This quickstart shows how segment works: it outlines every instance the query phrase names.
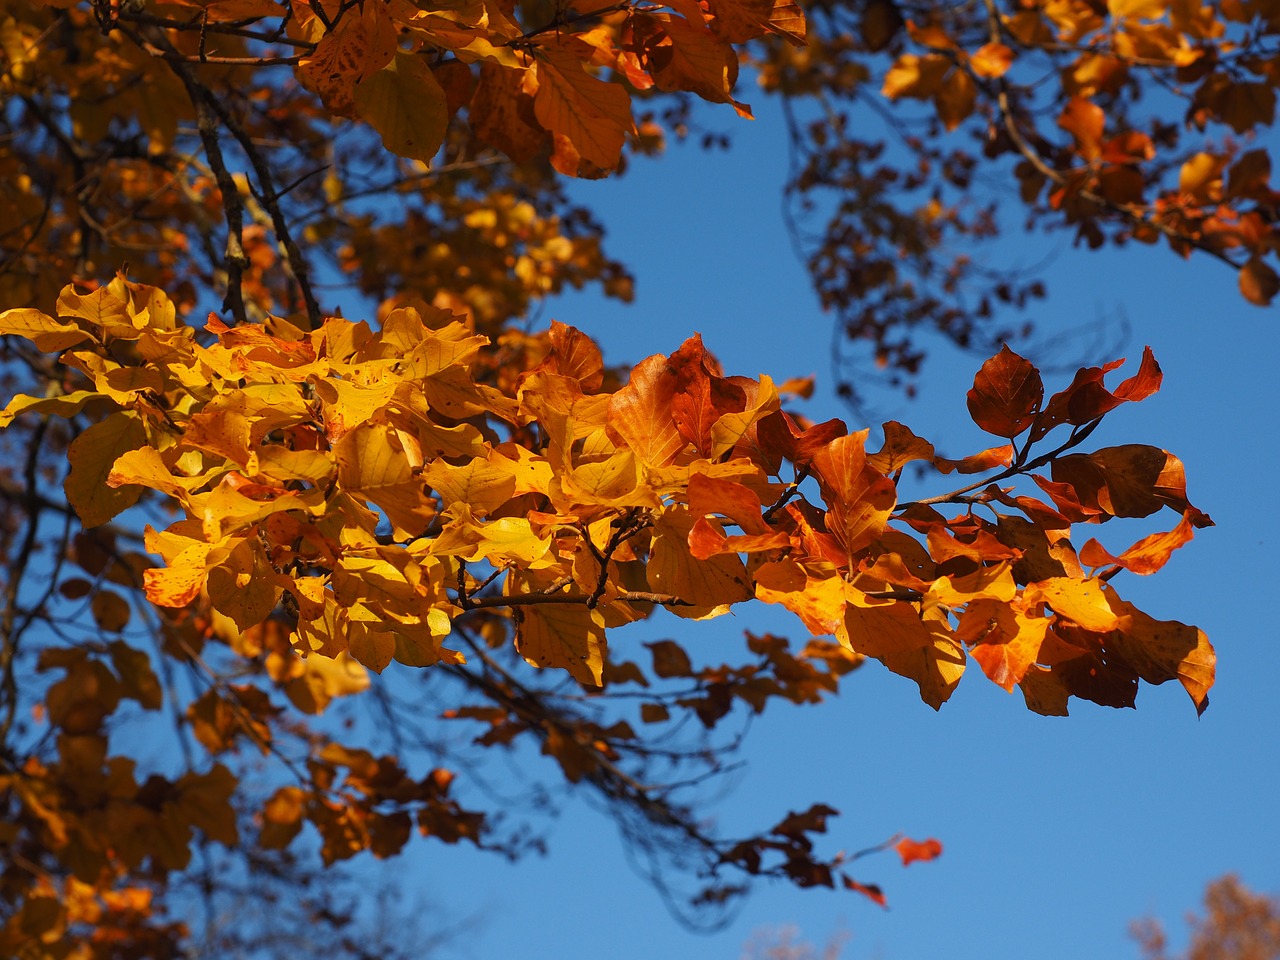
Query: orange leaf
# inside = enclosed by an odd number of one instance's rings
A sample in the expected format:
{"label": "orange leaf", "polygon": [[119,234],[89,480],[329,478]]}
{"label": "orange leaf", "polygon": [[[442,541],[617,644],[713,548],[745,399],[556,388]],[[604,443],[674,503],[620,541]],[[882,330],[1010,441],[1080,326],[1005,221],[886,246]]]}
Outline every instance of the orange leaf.
{"label": "orange leaf", "polygon": [[[544,128],[567,139],[582,158],[602,169],[612,169],[617,165],[626,136],[633,128],[630,96],[620,85],[603,81],[588,73],[583,62],[570,53],[555,49],[540,49],[536,66],[538,86],[534,99],[535,116]],[[577,168],[558,170],[566,175],[577,175]]]}
{"label": "orange leaf", "polygon": [[640,461],[652,466],[667,466],[674,462],[686,443],[672,416],[671,403],[678,384],[677,377],[668,365],[666,357],[659,354],[648,358],[632,369],[630,382],[609,399],[607,428],[610,438],[617,444],[629,447]]}
{"label": "orange leaf", "polygon": [[962,646],[951,634],[945,623],[939,620],[922,620],[914,605],[906,602],[895,602],[866,607],[852,603],[846,605],[844,621],[836,637],[851,650],[878,659],[893,672],[913,680],[918,684],[922,700],[936,710],[949,698],[965,669],[965,654]]}
{"label": "orange leaf", "polygon": [[828,527],[850,554],[861,549],[882,532],[896,502],[896,487],[892,481],[867,464],[864,448],[868,430],[835,439],[815,455],[813,463],[828,510]]}
{"label": "orange leaf", "polygon": [[1249,302],[1259,306],[1268,306],[1280,291],[1280,278],[1274,269],[1264,262],[1257,255],[1248,260],[1240,270],[1238,282],[1241,293]]}
{"label": "orange leaf", "polygon": [[936,95],[952,62],[949,57],[938,54],[929,54],[922,57],[912,54],[902,54],[886,74],[881,93],[892,100],[902,97],[925,100],[930,99]]}
{"label": "orange leaf", "polygon": [[1105,125],[1105,115],[1102,109],[1095,104],[1083,98],[1075,97],[1068,104],[1059,117],[1058,122],[1059,127],[1071,134],[1076,142],[1076,150],[1085,160],[1093,160],[1099,158],[1101,151],[1100,144]]}
{"label": "orange leaf", "polygon": [[747,406],[744,390],[718,374],[719,365],[703,346],[700,336],[696,335],[687,340],[667,361],[668,367],[677,377],[676,390],[671,400],[671,415],[682,437],[689,441],[703,458],[710,458],[712,450],[712,428],[722,415],[741,412]]}
{"label": "orange leaf", "polygon": [[771,32],[783,37],[796,46],[804,46],[806,27],[803,12],[794,0],[709,0],[709,10],[714,17],[713,30],[731,43],[744,43]]}
{"label": "orange leaf", "polygon": [[1145,346],[1138,373],[1121,383],[1113,393],[1106,388],[1103,381],[1106,375],[1123,364],[1123,360],[1114,361],[1103,366],[1079,369],[1070,385],[1052,396],[1035,422],[1031,434],[1032,441],[1037,441],[1059,424],[1083,425],[1101,417],[1125,402],[1138,402],[1157,392],[1162,384],[1162,372],[1150,348]]}
{"label": "orange leaf", "polygon": [[887,476],[891,475],[907,463],[918,460],[933,460],[935,455],[933,445],[917,436],[907,427],[895,421],[889,421],[883,424],[884,442],[879,452],[867,456],[866,461],[877,471]]}
{"label": "orange leaf", "polygon": [[1117,557],[1110,554],[1094,539],[1089,540],[1080,551],[1081,562],[1093,568],[1113,563],[1140,575],[1148,575],[1156,572],[1166,564],[1173,551],[1192,540],[1193,530],[1189,515],[1184,515],[1178,525],[1171,531],[1149,535],[1134,544]]}
{"label": "orange leaf", "polygon": [[759,496],[741,483],[695,473],[690,477],[688,485],[688,500],[690,513],[696,517],[717,514],[727,517],[748,533],[761,534],[770,532],[762,517],[762,507]]}
{"label": "orange leaf", "polygon": [[948,474],[954,471],[963,474],[980,473],[995,467],[1006,467],[1012,463],[1014,451],[1012,445],[1003,445],[998,447],[989,448],[978,453],[957,461],[939,457],[933,457],[934,466],[943,474]]}
{"label": "orange leaf", "polygon": [[950,71],[940,85],[934,96],[934,104],[939,118],[948,132],[954,130],[972,114],[975,107],[977,92],[976,83],[967,71],[958,68]]}
{"label": "orange leaf", "polygon": [[971,55],[970,62],[975,72],[980,76],[992,79],[1001,77],[1006,73],[1012,64],[1014,57],[1014,51],[1003,43],[994,42],[985,44]]}
{"label": "orange leaf", "polygon": [[1184,466],[1179,459],[1166,451],[1147,445],[1132,444],[1100,449],[1092,454],[1072,454],[1060,458],[1052,464],[1053,482],[1069,484],[1078,500],[1085,508],[1118,517],[1146,517],[1167,505],[1183,514],[1190,512],[1190,522],[1197,527],[1212,526],[1211,519],[1191,505],[1186,498]]}
{"label": "orange leaf", "polygon": [[1036,661],[1050,620],[1042,617],[1028,618],[1007,604],[994,601],[978,601],[969,605],[960,619],[957,637],[970,645],[969,653],[990,680],[1008,691],[1022,682]]}
{"label": "orange leaf", "polygon": [[518,164],[531,163],[547,142],[549,134],[536,123],[533,111],[533,97],[524,91],[522,83],[526,70],[509,68],[486,62],[480,65],[479,78],[471,101],[468,121],[476,137],[500,150]]}
{"label": "orange leaf", "polygon": [[847,889],[864,895],[882,907],[887,908],[887,900],[880,887],[874,884],[866,885],[859,883],[846,875],[842,875],[842,884]]}
{"label": "orange leaf", "polygon": [[737,54],[731,45],[702,24],[701,19],[696,22],[666,14],[636,13],[634,17],[635,29],[650,68],[655,86],[662,91],[688,90],[711,102],[733,103],[732,91],[738,77],[739,65]]}
{"label": "orange leaf", "polygon": [[1106,592],[1111,606],[1121,616],[1121,625],[1107,637],[1107,650],[1122,658],[1147,683],[1158,684],[1176,678],[1192,698],[1201,715],[1208,706],[1208,691],[1215,681],[1216,653],[1202,630],[1179,622],[1156,620],[1117,596],[1109,586]]}
{"label": "orange leaf", "polygon": [[894,845],[894,849],[898,852],[905,866],[917,861],[931,861],[942,854],[942,845],[937,839],[931,838],[918,842],[904,837]]}

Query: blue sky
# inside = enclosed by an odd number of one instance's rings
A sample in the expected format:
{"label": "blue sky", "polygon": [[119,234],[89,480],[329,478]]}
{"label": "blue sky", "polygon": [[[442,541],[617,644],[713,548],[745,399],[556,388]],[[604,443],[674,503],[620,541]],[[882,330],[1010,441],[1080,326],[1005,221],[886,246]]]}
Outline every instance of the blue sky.
{"label": "blue sky", "polygon": [[[631,870],[613,823],[581,800],[570,799],[550,834],[550,855],[511,865],[470,852],[418,847],[423,897],[451,916],[476,913],[479,925],[444,953],[461,957],[734,958],[758,928],[794,925],[818,944],[839,930],[849,934],[842,958],[1042,960],[1137,956],[1125,933],[1130,920],[1153,913],[1169,922],[1175,945],[1208,880],[1234,870],[1254,889],[1280,891],[1280,733],[1274,679],[1280,672],[1274,601],[1280,526],[1266,492],[1280,468],[1275,424],[1280,343],[1276,312],[1246,305],[1229,271],[1204,257],[1181,263],[1164,247],[1077,252],[1062,238],[1010,242],[1004,254],[1036,260],[1050,250],[1061,251],[1047,272],[1051,298],[1031,314],[1046,333],[1123,315],[1133,331],[1123,354],[1134,364],[1150,343],[1166,375],[1161,394],[1113,413],[1087,449],[1123,442],[1157,443],[1186,463],[1191,500],[1216,520],[1154,577],[1117,579],[1121,594],[1155,616],[1200,625],[1218,648],[1218,682],[1202,719],[1177,684],[1140,690],[1137,711],[1116,711],[1073,700],[1071,719],[1040,718],[973,670],[939,714],[920,702],[912,684],[872,663],[846,682],[841,697],[819,708],[772,710],[753,726],[744,756],[749,760],[713,812],[727,830],[759,828],[819,800],[843,812],[832,823],[828,849],[858,850],[898,832],[943,840],[943,858],[903,869],[892,854],[863,861],[854,875],[884,885],[892,909],[884,911],[854,894],[762,884],[730,927],[710,936],[688,933],[669,916],[659,895]],[[730,373],[819,376],[809,415],[849,417],[829,390],[830,317],[822,314],[783,230],[779,203],[786,162],[784,131],[769,103],[757,96],[755,123],[718,118],[736,137],[728,153],[679,147],[615,180],[574,185],[574,195],[595,209],[609,229],[608,249],[638,275],[637,301],[626,307],[583,292],[550,303],[545,315],[578,326],[599,339],[612,363],[671,351],[696,330]],[[877,395],[884,418],[898,418],[954,456],[990,445],[968,418],[963,396],[981,359],[938,346],[926,368],[919,400]],[[798,624],[774,610],[750,606],[712,623],[659,622],[641,625],[627,643],[676,635],[696,657],[719,661],[740,648],[743,628],[804,635]],[[1107,546],[1121,549],[1149,530],[1105,530]]]}

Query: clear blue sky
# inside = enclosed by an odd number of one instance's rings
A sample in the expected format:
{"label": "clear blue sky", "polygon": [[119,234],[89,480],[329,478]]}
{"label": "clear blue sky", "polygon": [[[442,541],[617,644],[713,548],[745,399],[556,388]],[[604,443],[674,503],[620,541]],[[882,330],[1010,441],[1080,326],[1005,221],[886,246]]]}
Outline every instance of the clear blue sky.
{"label": "clear blue sky", "polygon": [[[1073,700],[1071,719],[1036,717],[973,669],[939,714],[920,702],[913,685],[871,662],[825,707],[771,711],[751,730],[746,767],[715,812],[729,829],[767,826],[785,813],[822,800],[843,812],[833,823],[829,849],[857,850],[898,832],[943,840],[943,858],[903,869],[891,854],[864,861],[854,875],[883,884],[892,908],[886,912],[854,894],[761,885],[731,927],[709,937],[691,934],[672,921],[657,894],[629,868],[613,824],[582,801],[570,802],[552,831],[549,856],[516,863],[419,845],[412,859],[425,899],[452,915],[478,913],[480,926],[444,952],[449,957],[664,958],[734,958],[757,928],[793,924],[818,943],[837,930],[851,934],[843,958],[1045,960],[1137,956],[1125,933],[1129,920],[1154,912],[1169,922],[1177,946],[1183,913],[1197,906],[1206,882],[1234,870],[1253,888],[1280,892],[1280,700],[1272,686],[1280,672],[1276,605],[1280,524],[1267,492],[1280,473],[1276,450],[1280,344],[1276,311],[1251,307],[1236,295],[1234,276],[1205,257],[1181,263],[1164,248],[1074,252],[1064,239],[1010,245],[1029,261],[1062,247],[1049,272],[1050,299],[1032,314],[1046,332],[1123,314],[1131,325],[1130,362],[1150,343],[1166,374],[1161,394],[1112,415],[1092,446],[1147,441],[1174,451],[1187,465],[1190,499],[1216,520],[1152,579],[1122,575],[1120,593],[1157,617],[1198,624],[1219,651],[1218,682],[1202,719],[1178,684],[1141,688],[1137,711],[1116,711]],[[671,351],[696,330],[732,374],[819,375],[819,393],[807,411],[814,417],[849,416],[830,393],[829,326],[786,239],[779,212],[785,161],[784,132],[768,102],[757,96],[755,124],[717,115],[737,140],[728,153],[682,148],[619,179],[573,187],[610,228],[609,250],[638,274],[637,301],[626,307],[579,293],[552,303],[545,313],[597,336],[615,363]],[[927,366],[920,400],[880,395],[885,414],[904,421],[953,456],[989,445],[965,413],[964,394],[981,359],[938,348]],[[718,661],[740,648],[743,628],[803,634],[797,623],[751,605],[713,623],[652,622],[619,637],[625,644],[678,635],[694,655]],[[1111,530],[1108,546],[1122,548],[1148,530]]]}

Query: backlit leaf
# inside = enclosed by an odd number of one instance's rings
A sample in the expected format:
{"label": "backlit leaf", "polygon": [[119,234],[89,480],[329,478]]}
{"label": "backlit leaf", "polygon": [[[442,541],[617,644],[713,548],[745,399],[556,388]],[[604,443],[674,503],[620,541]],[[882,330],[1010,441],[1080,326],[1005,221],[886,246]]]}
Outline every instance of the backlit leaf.
{"label": "backlit leaf", "polygon": [[1013,438],[1025,431],[1032,423],[1043,399],[1044,387],[1038,370],[1026,360],[1014,353],[1005,345],[998,354],[985,362],[975,379],[973,388],[968,392],[968,408],[975,422],[987,432],[1002,437]]}
{"label": "backlit leaf", "polygon": [[441,147],[448,122],[446,98],[423,55],[397,52],[393,60],[384,68],[360,81],[354,88],[354,104],[359,116],[377,131],[385,148],[397,155],[429,163]]}
{"label": "backlit leaf", "polygon": [[70,467],[63,485],[67,499],[86,528],[105,523],[137,502],[144,488],[136,485],[109,486],[107,481],[117,457],[125,452],[143,447],[147,442],[147,435],[141,420],[129,412],[116,412],[87,428],[69,445],[67,457]]}

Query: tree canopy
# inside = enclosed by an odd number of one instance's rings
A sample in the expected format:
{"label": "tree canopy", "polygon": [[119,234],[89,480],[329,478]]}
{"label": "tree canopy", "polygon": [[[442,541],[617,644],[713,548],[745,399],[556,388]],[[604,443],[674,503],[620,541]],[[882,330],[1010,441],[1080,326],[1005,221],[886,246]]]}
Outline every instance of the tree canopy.
{"label": "tree canopy", "polygon": [[[1210,519],[1189,501],[1181,461],[1149,443],[1086,448],[1101,418],[1160,389],[1155,356],[1086,367],[1048,392],[1037,367],[1004,344],[1010,311],[1038,293],[1037,283],[991,273],[955,244],[1008,229],[1008,202],[978,197],[984,170],[1015,179],[1032,227],[1069,228],[1091,246],[1155,240],[1230,264],[1246,299],[1265,304],[1276,294],[1276,201],[1267,154],[1250,140],[1273,122],[1280,7],[1257,3],[821,4],[732,0],[654,4],[334,2],[10,3],[0,5],[4,137],[0,141],[0,330],[9,403],[2,413],[5,593],[0,619],[0,786],[5,806],[0,945],[14,956],[171,956],[190,946],[268,950],[279,933],[192,920],[199,903],[211,918],[265,875],[273,897],[306,887],[313,865],[398,854],[413,834],[512,853],[522,845],[467,780],[476,753],[538,751],[607,803],[669,884],[677,865],[692,879],[694,906],[719,909],[761,875],[885,897],[844,854],[823,855],[814,842],[836,811],[820,802],[743,838],[710,834],[689,789],[724,768],[743,712],[822,701],[868,658],[910,679],[937,710],[971,666],[1039,713],[1065,716],[1070,698],[1132,707],[1140,684],[1177,680],[1203,712],[1214,677],[1214,652],[1201,630],[1144,612],[1122,598],[1124,575],[1152,575]],[[878,364],[908,379],[919,369],[922,329],[990,350],[967,396],[968,413],[995,445],[951,460],[899,422],[872,433],[794,411],[811,382],[727,373],[697,335],[628,368],[611,368],[582,329],[524,324],[534,303],[570,285],[628,298],[633,278],[606,253],[600,224],[565,194],[563,177],[606,177],[692,132],[691,95],[749,116],[736,80],[743,61],[792,116],[794,226],[822,301]],[[791,610],[806,642],[755,632],[720,666],[696,666],[696,638],[631,640],[659,610],[696,622],[754,599]],[[1169,522],[1115,553],[1090,534],[1104,521],[1171,516]],[[323,890],[288,905],[300,931],[350,920]],[[849,118],[871,104],[898,145],[866,137]],[[893,838],[904,863],[938,855],[938,841]]]}

